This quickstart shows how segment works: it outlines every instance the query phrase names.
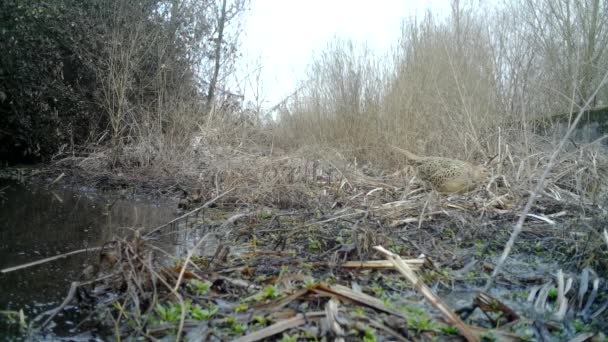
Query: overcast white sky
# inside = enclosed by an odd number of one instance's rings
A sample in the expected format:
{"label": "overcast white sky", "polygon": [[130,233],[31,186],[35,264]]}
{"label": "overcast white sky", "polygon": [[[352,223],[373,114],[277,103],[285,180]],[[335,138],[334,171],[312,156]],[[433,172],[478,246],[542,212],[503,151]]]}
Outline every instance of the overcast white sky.
{"label": "overcast white sky", "polygon": [[[321,52],[334,37],[350,39],[356,42],[364,42],[378,53],[384,53],[398,42],[402,19],[416,15],[422,16],[427,8],[432,10],[434,14],[445,14],[449,9],[450,0],[260,0],[252,0],[251,11],[246,17],[245,29],[242,38],[243,63],[253,66],[256,59],[260,58],[262,69],[262,85],[266,100],[265,107],[269,108],[291,93],[302,78],[314,52]],[[246,99],[251,99],[251,90],[248,86],[245,90]]]}

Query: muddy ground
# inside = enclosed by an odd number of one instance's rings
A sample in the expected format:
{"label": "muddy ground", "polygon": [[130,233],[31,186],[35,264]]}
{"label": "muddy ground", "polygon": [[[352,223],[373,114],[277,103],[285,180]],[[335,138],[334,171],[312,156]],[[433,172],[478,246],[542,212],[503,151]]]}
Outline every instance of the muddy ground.
{"label": "muddy ground", "polygon": [[[488,340],[602,340],[608,330],[606,243],[601,239],[608,217],[602,206],[540,198],[502,272],[488,291],[482,291],[510,234],[525,196],[488,208],[489,197],[481,190],[465,196],[440,196],[423,188],[411,190],[385,188],[378,192],[373,184],[366,190],[362,185],[354,193],[366,198],[353,199],[351,193],[337,195],[336,185],[327,179],[312,190],[319,192],[316,207],[301,208],[245,203],[225,193],[201,198],[196,182],[129,174],[86,174],[80,170],[52,168],[38,171],[27,181],[74,187],[94,187],[100,191],[120,189],[131,196],[171,197],[184,216],[168,225],[111,240],[100,252],[99,264],[91,265],[90,276],[77,287],[69,303],[93,314],[80,323],[80,331],[110,339],[133,337],[197,340],[279,340],[283,341],[344,339],[372,341],[397,340],[458,340],[465,336]],[[389,260],[374,247],[381,246],[407,260],[418,280],[415,286],[389,262],[364,263],[373,260]],[[47,331],[43,318],[30,321],[23,335],[39,336]],[[168,242],[180,247],[171,256],[162,252]],[[431,289],[439,298],[422,295],[421,283]],[[443,301],[455,317],[439,310]]]}

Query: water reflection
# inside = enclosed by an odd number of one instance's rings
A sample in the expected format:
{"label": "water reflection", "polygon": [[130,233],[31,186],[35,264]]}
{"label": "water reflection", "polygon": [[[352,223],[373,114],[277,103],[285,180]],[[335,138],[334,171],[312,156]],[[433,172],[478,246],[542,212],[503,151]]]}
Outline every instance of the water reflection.
{"label": "water reflection", "polygon": [[[174,218],[175,203],[138,199],[121,193],[103,194],[92,191],[51,190],[0,179],[0,189],[6,187],[0,197],[0,268],[10,267],[83,248],[98,246],[115,236],[124,234],[128,228],[155,227]],[[58,304],[66,295],[70,282],[77,279],[84,264],[98,255],[94,252],[90,252],[57,260],[52,262],[22,270],[0,275],[0,310],[17,310],[24,308],[29,318],[40,312]]]}

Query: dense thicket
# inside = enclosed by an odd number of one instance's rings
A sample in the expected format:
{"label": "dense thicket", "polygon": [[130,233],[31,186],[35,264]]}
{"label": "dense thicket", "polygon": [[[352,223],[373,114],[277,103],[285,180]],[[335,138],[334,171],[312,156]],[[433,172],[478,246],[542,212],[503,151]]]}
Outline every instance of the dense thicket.
{"label": "dense thicket", "polygon": [[99,117],[99,111],[91,100],[95,81],[94,75],[76,50],[76,44],[83,44],[82,17],[76,15],[78,11],[66,11],[68,1],[26,2],[15,0],[8,0],[0,3],[0,48],[2,52],[0,56],[0,114],[0,154],[4,157],[16,158],[49,155],[60,142],[81,141],[85,139],[90,125],[102,125],[104,122],[92,120]]}
{"label": "dense thicket", "polygon": [[[506,141],[515,143],[528,142],[529,124],[531,118],[578,111],[597,89],[589,107],[601,107],[608,103],[608,86],[602,81],[608,70],[608,0],[571,1],[567,0],[518,0],[489,4],[476,0],[452,0],[450,13],[445,17],[439,17],[429,12],[422,18],[410,18],[403,22],[401,41],[391,58],[376,56],[366,48],[339,41],[333,43],[311,63],[307,82],[284,104],[281,113],[281,141],[292,146],[318,144],[341,148],[347,155],[380,163],[389,159],[392,153],[386,149],[387,143],[403,146],[424,155],[443,155],[468,159],[497,154],[496,146]],[[523,123],[522,130],[513,130],[514,123]]]}
{"label": "dense thicket", "polygon": [[0,142],[0,159],[17,161],[47,159],[59,151],[67,151],[90,142],[108,142],[117,149],[143,134],[161,134],[175,118],[176,106],[187,100],[194,115],[203,115],[214,101],[219,71],[229,72],[236,54],[237,30],[227,31],[232,20],[245,9],[245,1],[234,1],[146,0],[132,1],[110,0],[5,0],[0,3]]}

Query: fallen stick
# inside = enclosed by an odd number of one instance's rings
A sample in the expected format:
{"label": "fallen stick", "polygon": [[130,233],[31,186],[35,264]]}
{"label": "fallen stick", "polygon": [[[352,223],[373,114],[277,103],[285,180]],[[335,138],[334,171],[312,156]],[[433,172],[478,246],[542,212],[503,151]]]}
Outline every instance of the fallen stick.
{"label": "fallen stick", "polygon": [[325,311],[314,312],[306,313],[306,315],[300,314],[297,315],[292,318],[283,320],[276,323],[272,325],[259,330],[249,334],[232,341],[234,342],[251,342],[258,341],[277,334],[289,329],[299,326],[306,323],[310,319],[319,319],[325,317],[326,315]]}
{"label": "fallen stick", "polygon": [[69,290],[68,294],[62,303],[57,307],[39,314],[32,322],[33,323],[38,321],[46,315],[49,315],[45,321],[44,321],[40,327],[42,329],[62,310],[71,302],[74,297],[77,289],[80,285],[80,283],[76,281],[77,282],[72,282]]}
{"label": "fallen stick", "polygon": [[20,265],[7,268],[1,270],[0,273],[7,273],[26,268],[42,264],[62,258],[72,255],[90,251],[100,250],[103,247],[94,247],[90,248],[87,248],[69,252],[40,260]]}
{"label": "fallen stick", "polygon": [[210,200],[201,206],[185,214],[166,223],[153,229],[145,234],[144,237],[149,236],[154,233],[170,225],[199,211],[207,207],[222,197],[234,190],[234,188],[232,188]]}
{"label": "fallen stick", "polygon": [[346,299],[358,304],[364,305],[373,309],[405,319],[409,317],[401,312],[388,307],[379,299],[361,292],[355,291],[345,286],[337,284],[335,285],[317,284],[310,290],[316,293],[323,295],[327,295],[341,299]]}
{"label": "fallen stick", "polygon": [[409,266],[397,255],[387,250],[381,246],[375,246],[374,248],[386,256],[403,275],[413,284],[415,289],[425,296],[429,302],[439,310],[450,324],[455,326],[467,341],[479,341],[479,339],[457,315],[436,295],[432,291],[427,285],[422,282]]}
{"label": "fallen stick", "polygon": [[[373,268],[377,269],[390,268],[395,268],[393,263],[389,260],[369,260],[367,261],[348,261],[340,265],[341,267],[346,268]],[[408,259],[403,261],[407,264],[414,270],[419,270],[423,265],[425,261],[424,259]]]}

